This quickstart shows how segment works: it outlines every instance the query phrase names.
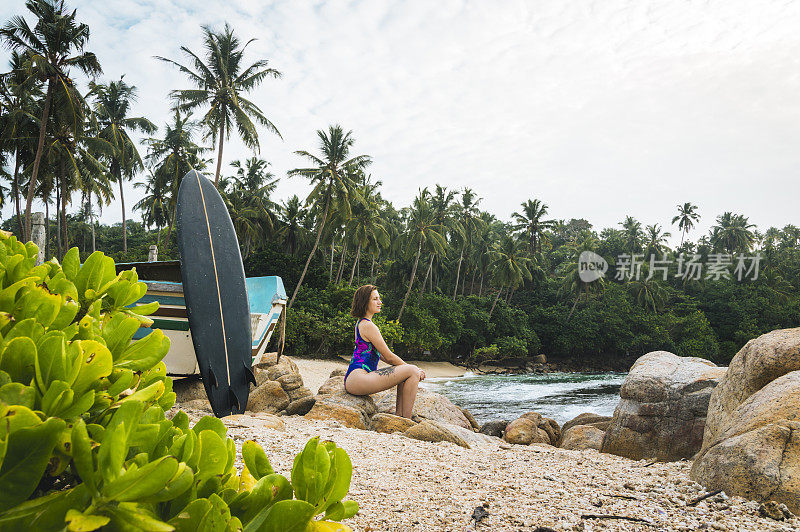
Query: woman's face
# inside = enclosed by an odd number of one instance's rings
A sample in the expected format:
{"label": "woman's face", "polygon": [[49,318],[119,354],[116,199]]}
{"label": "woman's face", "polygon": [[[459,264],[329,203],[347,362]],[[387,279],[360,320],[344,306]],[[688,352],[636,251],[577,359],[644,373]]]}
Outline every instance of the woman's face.
{"label": "woman's face", "polygon": [[373,290],[370,296],[370,299],[367,307],[368,311],[374,314],[381,312],[382,302],[380,296],[377,290]]}

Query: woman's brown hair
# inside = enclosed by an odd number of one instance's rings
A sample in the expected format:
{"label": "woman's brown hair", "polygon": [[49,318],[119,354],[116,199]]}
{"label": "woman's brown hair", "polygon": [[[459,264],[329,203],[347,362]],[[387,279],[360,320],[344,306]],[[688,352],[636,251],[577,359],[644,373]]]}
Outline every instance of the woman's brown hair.
{"label": "woman's brown hair", "polygon": [[369,303],[372,291],[377,290],[376,286],[367,284],[362,286],[357,289],[354,295],[350,314],[356,318],[362,318],[366,315],[366,311]]}

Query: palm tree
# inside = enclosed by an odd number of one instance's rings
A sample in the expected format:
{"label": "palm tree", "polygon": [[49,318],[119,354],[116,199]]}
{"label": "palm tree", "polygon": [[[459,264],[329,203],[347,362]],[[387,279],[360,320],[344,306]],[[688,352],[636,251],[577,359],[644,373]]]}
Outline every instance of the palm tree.
{"label": "palm tree", "polygon": [[28,185],[24,226],[22,233],[24,241],[30,238],[30,220],[32,204],[34,198],[41,160],[43,156],[46,132],[49,121],[54,93],[61,92],[68,96],[62,100],[67,105],[81,105],[79,95],[69,74],[69,69],[74,67],[91,76],[100,74],[102,70],[94,53],[83,51],[89,39],[89,26],[76,21],[76,11],[69,12],[65,9],[64,0],[27,0],[26,7],[38,20],[32,29],[23,16],[14,16],[0,31],[0,38],[6,41],[8,47],[26,54],[39,81],[47,84],[46,93],[39,126],[39,136],[31,175]]}
{"label": "palm tree", "polygon": [[597,279],[589,282],[584,281],[580,275],[579,263],[577,259],[582,251],[590,251],[595,252],[599,243],[597,239],[590,235],[570,247],[574,254],[575,260],[568,262],[563,276],[561,279],[561,292],[567,296],[575,298],[566,320],[570,319],[582,294],[588,302],[591,294],[600,292],[604,289],[605,278],[601,276]]}
{"label": "palm tree", "polygon": [[[327,132],[320,130],[316,131],[320,141],[321,158],[306,151],[296,151],[295,153],[312,162],[314,167],[294,169],[288,172],[289,176],[301,175],[308,178],[314,186],[305,203],[322,209],[322,214],[317,221],[318,228],[315,241],[287,308],[291,308],[307,272],[311,260],[316,251],[328,218],[332,200],[336,200],[344,212],[350,213],[350,197],[353,186],[352,174],[363,169],[371,163],[371,158],[365,154],[349,158],[350,151],[355,141],[350,130],[345,134],[339,124],[330,126]],[[354,191],[356,199],[358,194]]]}
{"label": "palm tree", "polygon": [[514,212],[511,216],[518,222],[512,227],[516,231],[523,231],[528,238],[529,246],[529,251],[532,255],[537,252],[541,252],[541,240],[546,237],[544,231],[555,226],[556,220],[541,220],[547,214],[548,206],[537,199],[533,199],[522,203],[522,213]]}
{"label": "palm tree", "polygon": [[662,305],[667,294],[665,290],[655,279],[636,279],[628,282],[629,288],[634,295],[636,302],[643,307],[651,309],[655,314]]}
{"label": "palm tree", "polygon": [[350,276],[348,287],[352,284],[362,249],[368,247],[372,244],[374,248],[386,248],[389,244],[389,233],[385,228],[381,217],[378,211],[378,205],[375,191],[383,183],[379,180],[372,184],[368,176],[359,188],[360,197],[352,209],[352,215],[347,224],[347,233],[357,246],[357,250]]}
{"label": "palm tree", "polygon": [[95,98],[94,109],[100,131],[98,136],[112,145],[114,149],[113,153],[109,158],[109,166],[112,177],[119,185],[122,219],[123,241],[123,253],[127,253],[127,235],[123,180],[131,177],[139,170],[143,168],[143,162],[135,144],[130,136],[130,132],[139,131],[145,133],[152,133],[158,128],[145,117],[129,117],[130,107],[136,100],[136,87],[125,83],[121,77],[118,81],[113,81],[107,84],[91,84],[90,88]]}
{"label": "palm tree", "polygon": [[145,188],[145,194],[143,198],[134,205],[134,209],[142,212],[142,224],[148,228],[155,224],[157,231],[157,240],[156,245],[160,246],[161,229],[169,222],[169,209],[168,205],[169,197],[169,188],[151,172],[148,176],[145,181],[133,183],[135,188]]}
{"label": "palm tree", "polygon": [[20,198],[20,171],[35,149],[34,140],[38,131],[37,118],[40,114],[36,108],[38,100],[42,98],[41,90],[36,86],[36,77],[31,75],[30,63],[25,55],[15,50],[11,54],[9,65],[11,70],[0,78],[0,107],[4,112],[0,117],[0,151],[14,155],[14,170],[11,179],[11,192],[14,198],[15,213],[19,230],[23,231],[22,212]]}
{"label": "palm tree", "polygon": [[420,256],[424,245],[428,245],[438,252],[443,253],[446,246],[446,240],[441,233],[442,227],[436,224],[428,190],[426,188],[421,190],[413,202],[409,215],[405,237],[401,247],[406,250],[413,249],[413,245],[417,243],[417,249],[407,290],[397,318],[398,322],[401,318],[409,296],[411,292],[416,274]]}
{"label": "palm tree", "polygon": [[695,222],[699,221],[700,217],[696,212],[697,206],[689,202],[687,202],[682,205],[678,205],[678,214],[671,221],[672,224],[678,223],[678,227],[681,231],[681,244],[683,244],[684,237],[694,226]]}
{"label": "palm tree", "polygon": [[631,216],[626,216],[624,221],[619,223],[623,228],[623,236],[627,250],[631,253],[639,252],[642,248],[642,241],[644,237],[640,222]]}
{"label": "palm tree", "polygon": [[667,248],[666,247],[667,238],[671,236],[671,233],[662,231],[660,224],[653,224],[645,227],[646,238],[647,242],[646,251],[646,256],[657,255],[662,255]]}
{"label": "palm tree", "polygon": [[163,57],[156,58],[178,67],[197,88],[172,91],[171,95],[180,105],[181,110],[188,111],[207,106],[208,110],[202,120],[212,141],[219,141],[215,185],[219,182],[224,142],[228,138],[234,126],[246,147],[259,151],[259,138],[254,121],[282,138],[278,130],[257,105],[245,98],[244,94],[256,88],[267,77],[280,78],[281,72],[267,67],[268,62],[265,58],[245,67],[243,63],[244,52],[253,39],[242,45],[227,22],[222,32],[216,32],[206,25],[202,27],[204,37],[205,61],[185,46],[180,47],[192,66],[188,67]]}
{"label": "palm tree", "polygon": [[748,218],[728,211],[717,217],[716,221],[717,223],[711,230],[710,240],[715,251],[723,250],[728,253],[743,252],[747,252],[752,248],[755,238],[755,236],[752,230],[756,225],[749,223]]}
{"label": "palm tree", "polygon": [[494,279],[499,288],[489,314],[490,320],[500,295],[504,288],[510,291],[515,289],[526,280],[532,280],[531,265],[531,259],[524,256],[522,243],[510,235],[504,235],[499,244],[492,253],[492,261],[490,265]]}
{"label": "palm tree", "polygon": [[477,207],[482,198],[476,198],[476,194],[469,188],[465,187],[461,195],[461,199],[458,208],[458,223],[455,234],[460,235],[462,243],[456,274],[454,290],[452,299],[455,300],[457,292],[462,263],[468,247],[472,240],[472,235],[480,229],[482,223],[479,217],[479,211]]}
{"label": "palm tree", "polygon": [[205,161],[200,157],[207,149],[197,145],[193,140],[194,134],[199,127],[199,123],[190,119],[191,115],[181,116],[179,109],[173,109],[174,114],[172,122],[165,125],[165,133],[161,139],[152,138],[148,139],[149,149],[146,159],[157,181],[154,187],[166,195],[166,199],[169,216],[169,226],[165,245],[169,245],[173,226],[175,221],[175,214],[178,190],[183,176],[191,170],[202,170],[205,166]]}
{"label": "palm tree", "polygon": [[302,208],[301,201],[297,195],[293,195],[284,203],[280,206],[281,224],[278,233],[283,242],[287,247],[290,255],[294,256],[301,241],[303,233],[302,221],[307,216],[307,211]]}

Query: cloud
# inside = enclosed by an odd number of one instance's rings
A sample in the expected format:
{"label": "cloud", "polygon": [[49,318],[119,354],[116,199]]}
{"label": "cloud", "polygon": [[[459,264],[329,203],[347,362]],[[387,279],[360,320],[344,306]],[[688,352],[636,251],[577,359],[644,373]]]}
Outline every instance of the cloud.
{"label": "cloud", "polygon": [[[284,75],[280,80],[267,80],[250,96],[280,129],[284,139],[262,132],[260,155],[271,162],[276,176],[304,163],[292,152],[317,149],[316,130],[338,122],[355,133],[355,153],[373,155],[372,174],[384,182],[384,195],[398,206],[407,205],[420,187],[441,183],[452,188],[471,187],[484,199],[483,206],[506,220],[525,198],[539,198],[549,205],[552,217],[587,217],[598,229],[615,225],[627,214],[668,227],[677,205],[688,200],[698,205],[703,218],[692,238],[708,230],[715,216],[728,209],[743,213],[762,228],[799,222],[795,202],[800,193],[799,123],[800,3],[725,1],[694,3],[674,1],[478,1],[228,2],[117,0],[70,3],[92,30],[90,48],[99,55],[107,80],[123,75],[140,90],[135,112],[162,126],[169,118],[168,91],[189,86],[179,71],[153,59],[154,54],[181,60],[180,45],[201,51],[200,25],[230,22],[242,39],[258,38],[248,49],[249,61],[264,57]],[[308,191],[301,178],[283,179],[276,194],[281,198]],[[224,163],[251,155],[235,137],[225,145]],[[0,6],[1,21],[25,10],[23,0],[10,0]],[[133,205],[142,191],[126,187],[126,205]],[[104,221],[119,221],[117,205],[104,210]]]}

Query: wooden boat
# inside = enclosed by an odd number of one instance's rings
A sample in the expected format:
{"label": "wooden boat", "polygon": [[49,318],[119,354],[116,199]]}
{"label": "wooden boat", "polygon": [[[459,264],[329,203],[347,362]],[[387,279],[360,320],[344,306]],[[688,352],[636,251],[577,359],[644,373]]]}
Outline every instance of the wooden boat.
{"label": "wooden boat", "polygon": [[[164,359],[168,374],[175,377],[182,377],[200,374],[191,335],[180,276],[180,266],[178,261],[156,261],[158,262],[126,263],[116,265],[119,271],[136,267],[140,279],[148,285],[148,291],[136,304],[143,304],[155,301],[159,301],[159,309],[150,317],[154,320],[151,328],[142,328],[134,334],[134,339],[141,339],[156,328],[160,329],[171,339],[171,347]],[[288,300],[281,277],[276,276],[246,278],[252,334],[252,364],[260,363]]]}

